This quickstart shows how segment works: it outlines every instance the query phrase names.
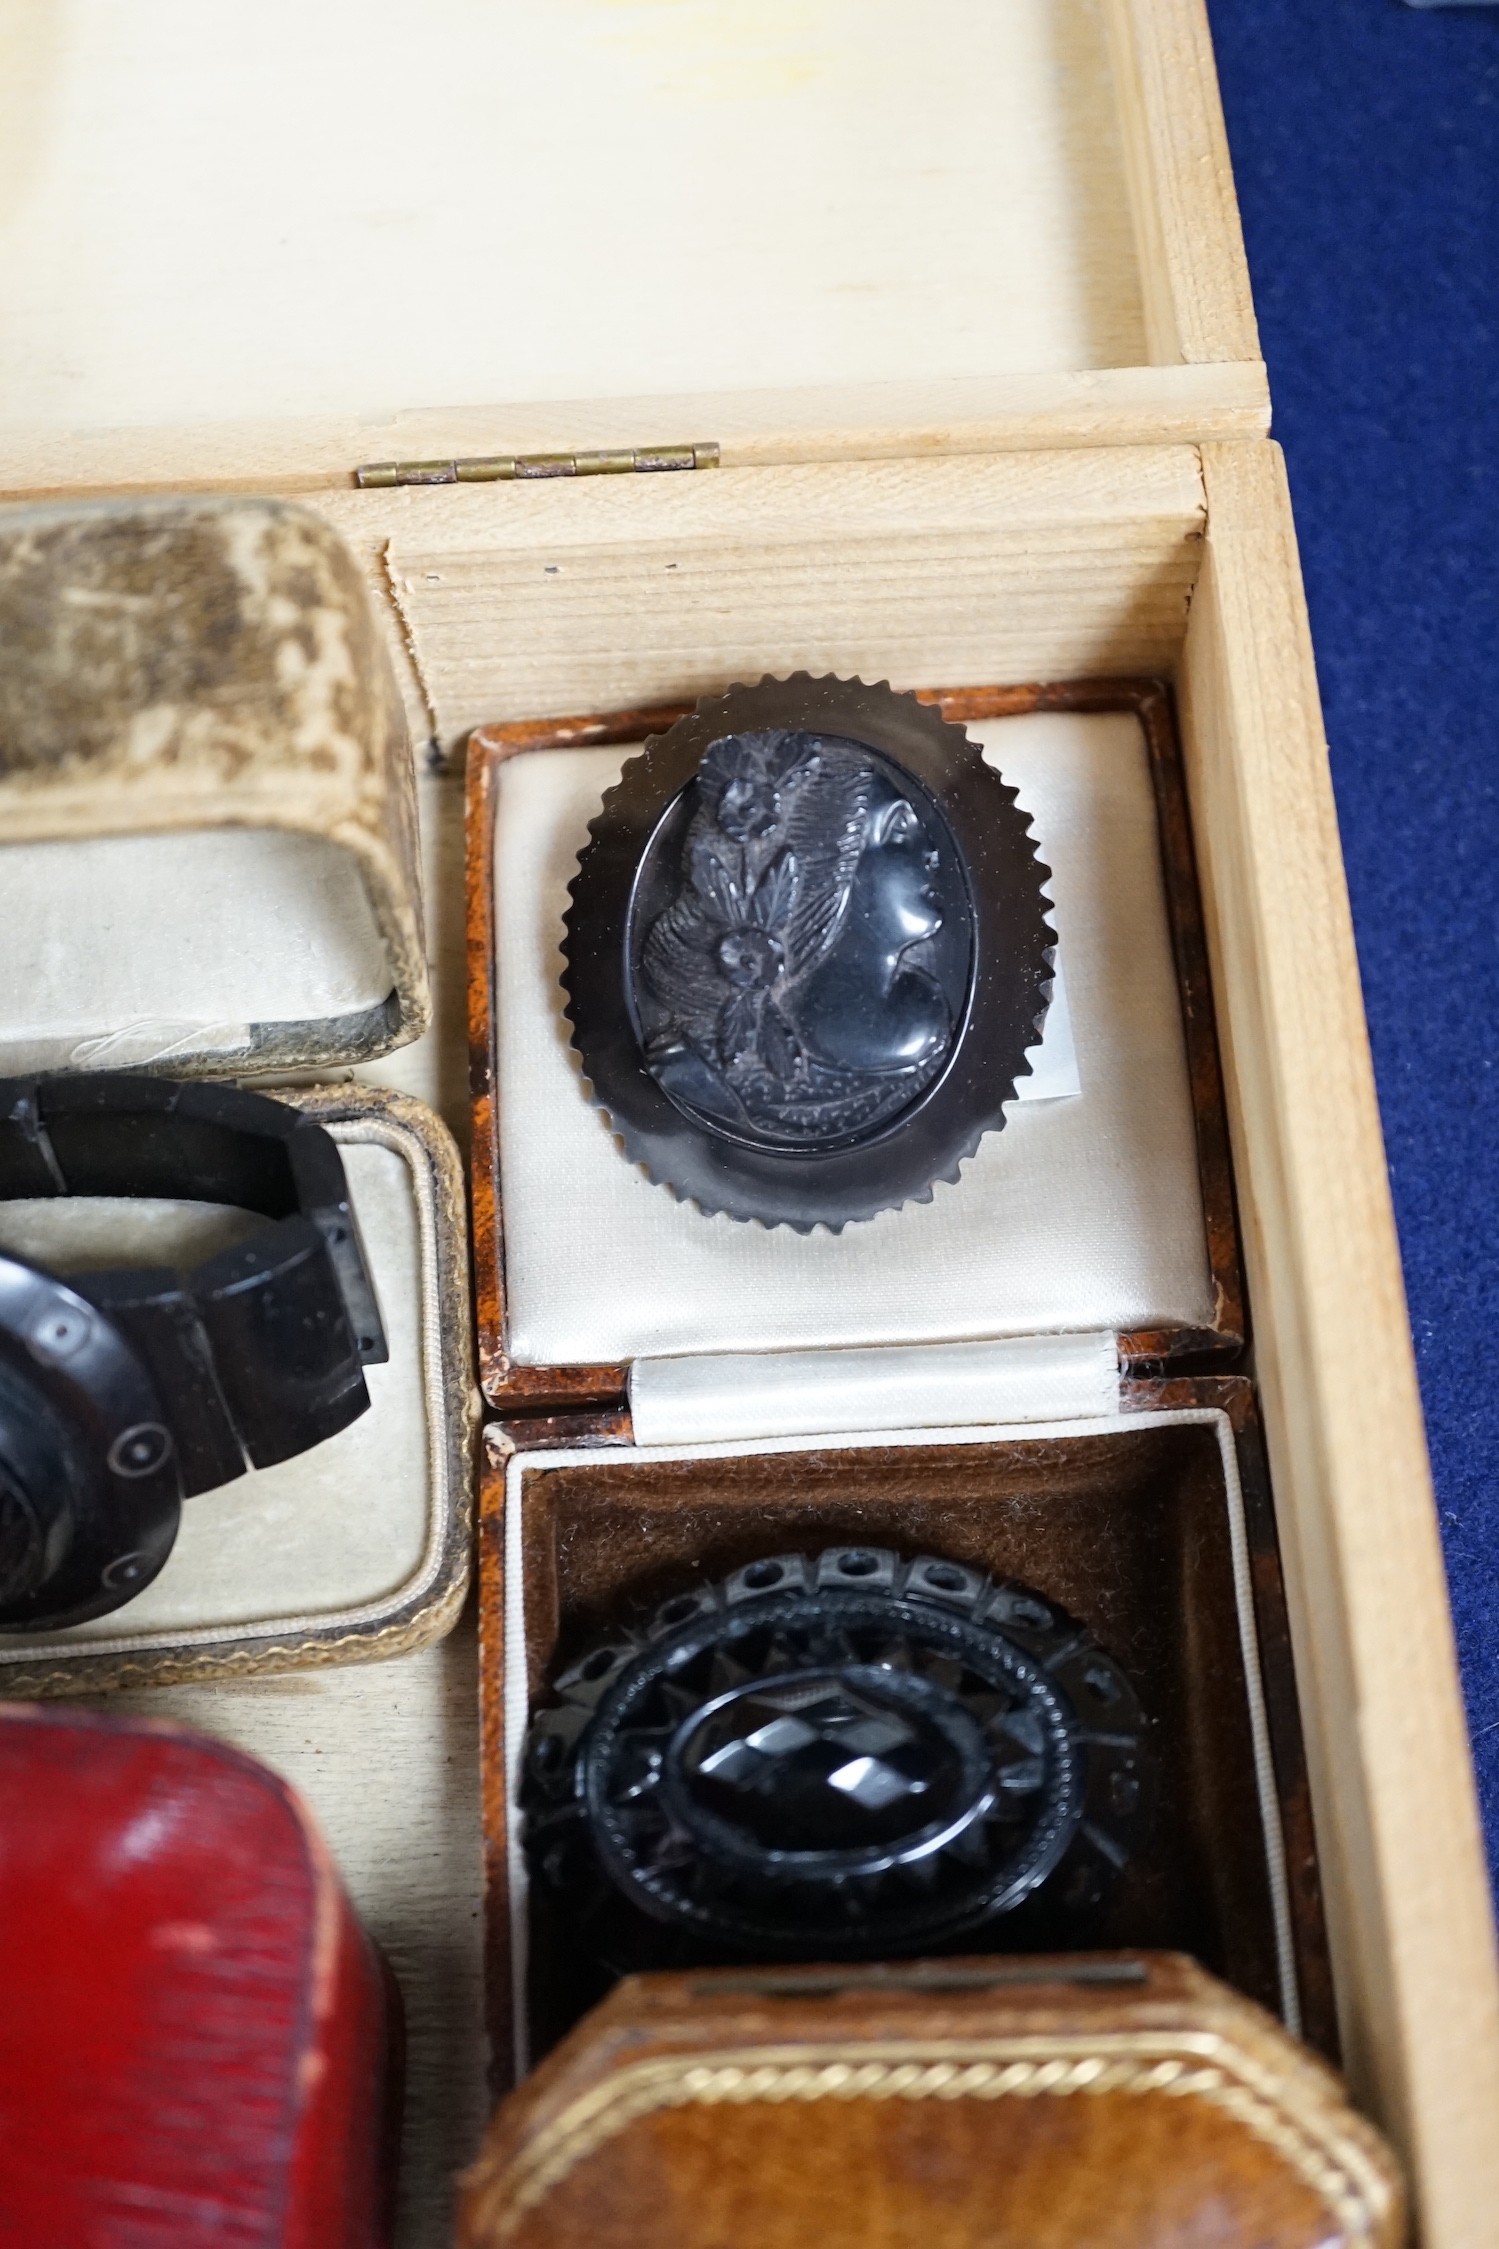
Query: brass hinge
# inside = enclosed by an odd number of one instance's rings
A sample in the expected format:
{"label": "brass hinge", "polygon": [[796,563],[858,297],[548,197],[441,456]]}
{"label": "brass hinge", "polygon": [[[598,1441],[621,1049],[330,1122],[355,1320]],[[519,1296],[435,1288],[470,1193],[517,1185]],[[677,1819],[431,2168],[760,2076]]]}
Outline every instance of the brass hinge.
{"label": "brass hinge", "polygon": [[677,472],[718,467],[721,453],[717,442],[600,450],[376,463],[359,467],[353,474],[360,489],[456,484],[620,474]]}

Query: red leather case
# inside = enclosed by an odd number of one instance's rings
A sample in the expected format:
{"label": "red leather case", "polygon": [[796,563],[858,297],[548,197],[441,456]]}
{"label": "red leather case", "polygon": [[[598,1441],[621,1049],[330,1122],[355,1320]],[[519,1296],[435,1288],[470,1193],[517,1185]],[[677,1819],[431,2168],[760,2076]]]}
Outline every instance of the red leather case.
{"label": "red leather case", "polygon": [[388,2240],[399,2083],[399,2000],[384,1964],[356,1920],[325,1847],[296,1795],[270,1771],[224,1745],[166,1724],[0,1705],[0,2241],[38,2249],[382,2249]]}

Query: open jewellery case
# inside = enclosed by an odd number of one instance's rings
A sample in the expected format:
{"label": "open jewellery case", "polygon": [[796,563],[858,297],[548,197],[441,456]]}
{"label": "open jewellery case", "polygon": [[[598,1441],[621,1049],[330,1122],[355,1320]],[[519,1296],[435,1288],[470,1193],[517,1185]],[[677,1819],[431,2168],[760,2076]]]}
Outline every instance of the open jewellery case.
{"label": "open jewellery case", "polygon": [[[458,1152],[440,1119],[408,1094],[352,1083],[348,1068],[420,1033],[429,1016],[408,731],[363,585],[340,544],[314,515],[253,500],[25,507],[0,516],[0,596],[8,657],[0,683],[0,881],[8,927],[0,1021],[0,1074],[124,1070],[246,1079],[321,1120],[338,1143],[387,1338],[389,1360],[368,1370],[369,1409],[332,1439],[189,1500],[162,1575],[122,1609],[65,1629],[0,1635],[0,1693],[56,1693],[346,1661],[418,1647],[452,1625],[466,1587],[475,1420],[463,1190]],[[3,1247],[66,1274],[104,1266],[193,1266],[233,1239],[241,1214],[210,1204],[78,1196],[0,1206]]]}
{"label": "open jewellery case", "polygon": [[[944,692],[1020,682],[1166,681],[1174,701],[1222,1074],[1250,1340],[1240,1354],[1117,1353],[1117,1340],[1156,1325],[1229,1333],[1206,1277],[1141,1307],[1099,1294],[1074,1333],[1116,1339],[1091,1401],[1145,1381],[1253,1381],[1269,1473],[1343,2064],[1358,2098],[1408,2159],[1422,2239],[1436,2249],[1486,2246],[1499,2193],[1499,1978],[1342,869],[1285,480],[1275,448],[1200,0],[938,0],[933,8],[780,0],[768,12],[568,0],[544,10],[290,11],[153,0],[123,39],[104,0],[79,0],[65,36],[43,7],[20,11],[16,212],[0,247],[2,488],[16,500],[188,489],[296,495],[346,538],[377,597],[412,731],[435,746],[420,791],[439,1030],[424,1079],[452,1123],[462,1042],[459,753],[471,729],[640,713],[797,668]],[[1002,1438],[913,1412],[906,1429],[724,1434],[646,1443],[646,1371],[627,1452],[618,1366],[682,1353],[600,1329],[557,1350],[517,1329],[525,1209],[503,1146],[475,1205],[493,1430],[485,1569],[500,1570],[503,1463],[532,1516],[531,1659],[646,1568],[599,1532],[625,1476],[696,1481],[696,1501],[652,1502],[659,1567],[703,1496],[704,1464],[654,1453],[737,1447],[703,1554],[729,1551],[732,1505],[788,1453],[877,1467],[884,1508],[919,1504],[895,1470],[944,1461],[946,1536],[987,1512],[1046,1423],[1013,1415]],[[1178,1450],[1151,1490],[1253,1480],[1218,1422],[1146,1426],[1137,1391],[1117,1430],[1063,1402],[1077,1506],[1089,1447]],[[426,1927],[416,1843],[362,1790],[329,1812],[340,1855],[384,1868],[409,1851],[408,1927]],[[384,1718],[364,1699],[337,1746],[357,1766],[378,1723],[395,1739],[428,1656],[392,1663]],[[593,1369],[565,1400],[504,1390],[516,1368]],[[835,1345],[788,1318],[776,1334],[730,1338],[716,1356]],[[442,2239],[444,2202],[427,2173],[408,2201],[408,2239]],[[552,1622],[545,1494],[568,1535]],[[511,1324],[498,1311],[494,1185],[503,1198]],[[1074,1014],[1085,979],[1058,896],[1058,931]],[[1082,717],[1040,711],[971,722],[1017,733]],[[1295,1852],[1282,1774],[1278,1796],[1293,1908]],[[1048,1326],[1015,1310],[988,1342]],[[503,1742],[491,1731],[484,1772],[502,1790]],[[933,1318],[911,1354],[965,1331]],[[1258,1631],[1273,1753],[1268,1629]],[[865,1319],[858,1348],[896,1342]],[[467,1893],[449,1941],[469,1943]]]}
{"label": "open jewellery case", "polygon": [[1242,1287],[1218,1059],[1176,726],[1164,688],[1096,680],[1047,690],[951,690],[935,696],[1019,790],[1048,879],[1062,978],[1020,1097],[955,1180],[866,1224],[797,1236],[685,1207],[631,1166],[587,1097],[557,1013],[556,953],[570,864],[620,756],[676,713],[480,729],[469,748],[472,996],[483,1061],[473,1149],[483,1376],[513,1456],[486,1484],[481,1678],[499,1770],[487,1775],[493,2045],[521,2062],[569,2025],[569,1942],[526,1881],[513,1804],[528,1699],[602,1631],[760,1556],[850,1543],[940,1556],[1038,1588],[1093,1630],[1136,1680],[1164,1769],[1158,1826],[1097,1941],[1189,1949],[1327,2048],[1335,2043],[1311,1823],[1276,1545],[1250,1382],[1228,1373],[1243,1348]]}

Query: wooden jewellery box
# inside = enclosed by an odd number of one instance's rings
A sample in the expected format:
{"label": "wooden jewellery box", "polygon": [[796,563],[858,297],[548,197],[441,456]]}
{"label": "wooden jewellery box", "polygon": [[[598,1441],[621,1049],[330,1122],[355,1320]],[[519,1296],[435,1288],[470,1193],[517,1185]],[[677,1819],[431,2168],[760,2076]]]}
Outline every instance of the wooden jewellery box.
{"label": "wooden jewellery box", "polygon": [[[124,1608],[62,1631],[0,1634],[0,1695],[66,1692],[338,1662],[419,1647],[452,1625],[467,1585],[474,1411],[465,1217],[459,1154],[441,1121],[409,1095],[359,1084],[308,1084],[414,1037],[429,1017],[408,732],[364,587],[341,545],[317,516],[276,502],[192,499],[0,511],[0,880],[8,934],[0,980],[0,1075],[118,1069],[252,1080],[323,1121],[340,1147],[390,1353],[368,1372],[369,1410],[324,1444],[190,1500],[162,1575]],[[229,1241],[243,1215],[208,1204],[81,1197],[0,1205],[0,1244],[57,1270],[195,1263]]]}
{"label": "wooden jewellery box", "polygon": [[[331,0],[318,11],[151,0],[123,36],[106,0],[77,0],[65,35],[23,13],[15,211],[0,242],[0,468],[10,498],[192,489],[296,495],[346,538],[379,598],[410,723],[435,746],[421,793],[438,1028],[432,1077],[447,1114],[462,1042],[456,755],[470,729],[681,704],[736,680],[803,668],[946,691],[1008,683],[1163,680],[1174,694],[1222,1069],[1254,1383],[1268,1459],[1344,2066],[1357,2098],[1405,2154],[1427,2249],[1487,2249],[1499,2200],[1499,1977],[1347,902],[1285,479],[1274,447],[1201,0],[780,1],[752,12],[650,1],[394,13]],[[626,1452],[580,1441],[566,1470],[540,1430],[522,1447],[538,1494],[566,1474],[582,1528]],[[603,1322],[598,1345],[534,1364],[623,1364]],[[904,1458],[926,1442],[918,1415],[904,1431],[861,1431]],[[965,1462],[984,1448],[966,1421],[952,1444]]]}

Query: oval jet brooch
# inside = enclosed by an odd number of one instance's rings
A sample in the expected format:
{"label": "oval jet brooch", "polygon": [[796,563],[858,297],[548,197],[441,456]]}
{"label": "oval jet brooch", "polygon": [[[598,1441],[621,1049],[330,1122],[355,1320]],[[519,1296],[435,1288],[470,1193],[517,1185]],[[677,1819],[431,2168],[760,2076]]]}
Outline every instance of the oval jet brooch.
{"label": "oval jet brooch", "polygon": [[977,744],[930,705],[881,685],[798,674],[709,697],[629,761],[591,824],[566,919],[564,984],[574,1041],[595,1101],[648,1176],[703,1211],[802,1231],[869,1219],[954,1179],[985,1133],[1000,1130],[1050,1001],[1054,943],[1027,817]]}
{"label": "oval jet brooch", "polygon": [[1128,1677],[1083,1627],[1043,1594],[946,1559],[856,1547],[769,1556],[670,1598],[649,1623],[589,1648],[564,1671],[530,1721],[521,1791],[531,1878],[556,1900],[566,1926],[614,1973],[717,1959],[892,1957],[943,1947],[979,1929],[998,1950],[1096,1942],[1097,1918],[1150,1829],[1158,1783],[1148,1724]]}

